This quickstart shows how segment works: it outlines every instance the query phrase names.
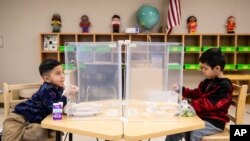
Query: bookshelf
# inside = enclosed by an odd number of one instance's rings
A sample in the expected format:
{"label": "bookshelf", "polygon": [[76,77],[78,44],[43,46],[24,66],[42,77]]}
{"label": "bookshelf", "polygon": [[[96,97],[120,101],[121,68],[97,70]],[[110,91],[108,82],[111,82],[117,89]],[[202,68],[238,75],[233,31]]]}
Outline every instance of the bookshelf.
{"label": "bookshelf", "polygon": [[[41,61],[45,59],[50,58],[57,59],[63,63],[65,62],[64,57],[63,47],[65,42],[109,42],[121,40],[126,40],[148,42],[182,42],[185,47],[184,62],[184,66],[183,66],[185,70],[200,70],[198,58],[206,49],[213,47],[220,47],[223,53],[225,54],[227,63],[225,69],[228,72],[238,73],[239,71],[243,71],[243,73],[250,70],[250,34],[192,34],[194,35],[186,34],[178,34],[168,35],[164,33],[151,33],[147,34],[143,33],[136,34],[118,33],[40,33],[40,39]],[[48,37],[52,38],[52,41],[48,41]]]}

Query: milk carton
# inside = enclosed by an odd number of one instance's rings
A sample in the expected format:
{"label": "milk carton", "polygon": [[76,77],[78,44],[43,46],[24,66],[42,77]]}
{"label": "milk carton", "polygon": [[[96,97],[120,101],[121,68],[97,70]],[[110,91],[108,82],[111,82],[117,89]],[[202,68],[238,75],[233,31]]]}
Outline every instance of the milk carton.
{"label": "milk carton", "polygon": [[63,112],[62,114],[63,110],[63,103],[61,102],[57,102],[59,103],[53,103],[53,109],[52,114],[53,120],[61,120],[62,118],[62,116]]}

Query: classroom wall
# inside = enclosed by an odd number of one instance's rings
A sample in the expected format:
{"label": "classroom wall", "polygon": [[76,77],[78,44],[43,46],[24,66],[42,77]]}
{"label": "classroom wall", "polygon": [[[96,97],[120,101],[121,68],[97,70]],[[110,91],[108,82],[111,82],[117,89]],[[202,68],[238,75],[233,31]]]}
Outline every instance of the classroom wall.
{"label": "classroom wall", "polygon": [[[40,62],[39,37],[39,32],[51,32],[51,28],[50,24],[52,15],[55,13],[59,13],[62,18],[62,32],[81,32],[79,25],[81,15],[86,14],[89,16],[92,27],[90,28],[90,32],[105,33],[109,33],[112,31],[111,18],[115,13],[121,16],[121,31],[124,31],[125,27],[138,26],[136,21],[135,14],[138,8],[143,4],[150,4],[158,8],[161,13],[161,20],[151,32],[157,32],[161,24],[166,23],[165,19],[168,0],[0,0],[0,34],[4,39],[4,47],[0,49],[0,83],[4,82],[13,83],[24,83],[41,81],[38,71],[38,67]],[[172,33],[187,33],[186,26],[186,20],[188,16],[195,15],[198,19],[198,29],[197,33],[205,34],[208,33],[217,34],[225,33],[225,23],[228,16],[232,15],[236,17],[237,25],[236,33],[250,33],[250,29],[248,26],[250,22],[249,14],[250,10],[249,6],[250,2],[249,0],[181,0],[182,16],[182,25],[174,29]],[[187,84],[192,85],[200,81],[201,77],[199,72],[185,72],[184,83],[191,82]]]}

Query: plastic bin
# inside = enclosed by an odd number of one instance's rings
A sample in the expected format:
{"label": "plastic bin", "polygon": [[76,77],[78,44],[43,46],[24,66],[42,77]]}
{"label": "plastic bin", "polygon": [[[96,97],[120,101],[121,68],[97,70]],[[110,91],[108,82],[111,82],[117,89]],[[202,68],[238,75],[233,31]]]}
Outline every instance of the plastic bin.
{"label": "plastic bin", "polygon": [[201,48],[198,46],[185,46],[185,52],[200,52]]}

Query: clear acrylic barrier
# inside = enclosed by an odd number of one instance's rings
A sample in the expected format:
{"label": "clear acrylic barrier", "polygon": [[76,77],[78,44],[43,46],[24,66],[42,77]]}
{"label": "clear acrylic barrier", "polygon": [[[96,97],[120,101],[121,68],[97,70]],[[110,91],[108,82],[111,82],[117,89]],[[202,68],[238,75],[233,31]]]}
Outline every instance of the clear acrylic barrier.
{"label": "clear acrylic barrier", "polygon": [[122,117],[127,121],[173,121],[177,119],[176,115],[178,111],[178,101],[182,91],[178,92],[178,93],[172,90],[172,85],[175,84],[182,88],[183,80],[183,57],[184,49],[182,44],[178,43],[165,43],[133,42],[129,44],[125,44],[126,48],[125,65],[124,77],[125,81],[123,85],[124,90],[124,94],[122,97],[122,56],[121,47],[117,43],[107,42],[87,43],[89,42],[69,42],[65,44],[65,70],[66,76],[65,89],[69,90],[72,85],[79,87],[78,95],[72,96],[68,99],[67,109],[68,119],[78,119],[82,120],[89,119],[119,119]]}
{"label": "clear acrylic barrier", "polygon": [[126,67],[126,77],[124,109],[124,116],[126,120],[131,121],[172,121],[177,119],[176,117],[178,110],[178,102],[182,91],[180,90],[179,94],[171,89],[173,85],[177,85],[181,88],[183,84],[183,66],[184,48],[182,44],[178,43],[163,43],[151,42],[153,43],[145,42],[132,42],[127,46]]}
{"label": "clear acrylic barrier", "polygon": [[72,85],[77,86],[79,90],[78,94],[67,99],[67,111],[68,119],[78,119],[82,120],[89,119],[120,119],[122,116],[122,107],[121,103],[122,98],[121,75],[121,49],[116,43],[108,42],[88,43],[90,42],[67,42],[64,47],[65,57],[65,69],[66,77],[65,84],[66,90],[69,90]]}

